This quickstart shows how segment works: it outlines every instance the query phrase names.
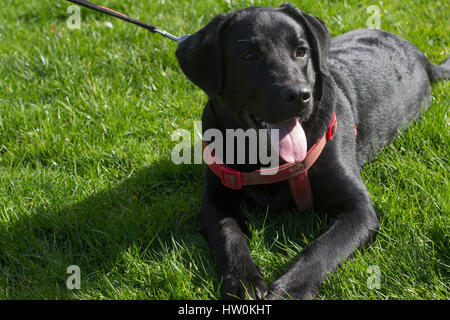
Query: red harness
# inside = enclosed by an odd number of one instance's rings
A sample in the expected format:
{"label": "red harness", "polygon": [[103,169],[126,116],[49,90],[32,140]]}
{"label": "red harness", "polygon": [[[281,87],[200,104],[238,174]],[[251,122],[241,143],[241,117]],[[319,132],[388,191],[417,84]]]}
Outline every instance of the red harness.
{"label": "red harness", "polygon": [[257,170],[250,172],[242,172],[235,170],[224,164],[219,164],[214,161],[214,151],[208,149],[208,142],[203,142],[203,146],[205,158],[209,164],[209,168],[220,178],[223,185],[231,189],[241,189],[243,186],[275,183],[288,180],[290,187],[293,199],[299,211],[304,212],[313,209],[313,197],[311,188],[307,173],[309,168],[313,165],[320,155],[328,141],[332,140],[337,128],[337,122],[335,112],[332,119],[326,132],[309,150],[304,160],[300,162],[292,163],[287,163],[277,167]]}

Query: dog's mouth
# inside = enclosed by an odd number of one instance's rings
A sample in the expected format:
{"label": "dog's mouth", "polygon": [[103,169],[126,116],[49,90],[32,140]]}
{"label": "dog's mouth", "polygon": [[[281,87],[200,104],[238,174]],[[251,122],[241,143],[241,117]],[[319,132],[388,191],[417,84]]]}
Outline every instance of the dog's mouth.
{"label": "dog's mouth", "polygon": [[[275,123],[269,123],[262,120],[258,116],[247,113],[243,113],[243,120],[247,123],[248,127],[256,130],[261,129],[266,129],[271,146],[272,151],[278,151],[280,158],[287,162],[298,162],[303,161],[307,153],[307,142],[304,130],[300,123],[300,117],[294,117]],[[277,137],[279,139],[273,139]]]}
{"label": "dog's mouth", "polygon": [[242,113],[242,118],[248,128],[251,128],[256,130],[261,129],[267,129],[267,124],[265,121],[261,120],[261,118],[255,115],[245,112]]}

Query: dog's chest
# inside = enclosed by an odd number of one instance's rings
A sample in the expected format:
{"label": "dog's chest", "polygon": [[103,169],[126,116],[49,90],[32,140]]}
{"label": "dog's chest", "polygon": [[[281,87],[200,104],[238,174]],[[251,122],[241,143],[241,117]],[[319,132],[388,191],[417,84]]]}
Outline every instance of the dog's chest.
{"label": "dog's chest", "polygon": [[292,199],[290,190],[288,182],[279,182],[281,183],[267,184],[268,185],[248,186],[244,187],[242,190],[247,199],[250,200],[258,207],[263,208],[269,208],[269,211],[274,211],[279,210],[288,205]]}

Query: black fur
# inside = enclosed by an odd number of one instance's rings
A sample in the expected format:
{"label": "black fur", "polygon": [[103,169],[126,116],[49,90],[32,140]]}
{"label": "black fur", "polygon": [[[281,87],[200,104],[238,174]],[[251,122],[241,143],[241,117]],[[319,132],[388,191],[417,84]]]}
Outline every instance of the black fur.
{"label": "black fur", "polygon": [[[203,112],[203,129],[216,128],[225,133],[225,129],[249,128],[242,114],[250,113],[269,123],[299,116],[307,137],[308,147],[323,135],[334,111],[337,115],[338,129],[334,139],[327,144],[322,154],[309,172],[315,203],[315,210],[325,211],[335,218],[331,228],[305,249],[287,272],[269,288],[251,257],[248,244],[237,221],[242,201],[250,199],[258,205],[279,211],[292,203],[288,182],[259,186],[245,187],[241,190],[230,190],[222,185],[220,179],[207,169],[201,214],[204,231],[209,243],[215,254],[220,273],[223,277],[222,290],[223,299],[233,296],[244,297],[245,293],[273,299],[288,297],[307,299],[315,296],[326,274],[334,269],[357,249],[370,242],[379,224],[379,219],[361,177],[359,168],[395,137],[397,130],[403,128],[429,106],[431,82],[450,78],[449,60],[436,67],[413,45],[397,36],[381,30],[357,30],[331,39],[324,23],[288,4],[275,8],[254,7],[218,16],[205,27],[180,44],[176,53],[185,75],[207,93],[210,99]],[[299,106],[283,99],[283,92],[301,87],[314,93],[310,103]],[[254,170],[262,166],[245,164],[231,166],[240,171]],[[297,58],[294,53],[298,46],[307,47],[307,58]],[[241,57],[248,50],[253,51],[255,59],[244,62]],[[358,136],[354,135],[354,123],[358,129]]]}

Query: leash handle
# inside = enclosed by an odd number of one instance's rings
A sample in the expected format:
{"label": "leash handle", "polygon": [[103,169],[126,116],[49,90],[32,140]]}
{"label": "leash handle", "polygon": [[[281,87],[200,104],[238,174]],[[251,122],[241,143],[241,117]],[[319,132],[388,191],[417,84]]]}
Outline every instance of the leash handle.
{"label": "leash handle", "polygon": [[158,33],[169,39],[179,42],[179,43],[189,37],[189,34],[181,37],[177,37],[173,35],[166,31],[162,30],[155,26],[147,24],[139,20],[131,18],[121,13],[103,6],[99,6],[93,3],[86,0],[66,0],[78,5],[80,5],[93,10],[107,14],[125,21],[132,23],[150,31],[153,33]]}

